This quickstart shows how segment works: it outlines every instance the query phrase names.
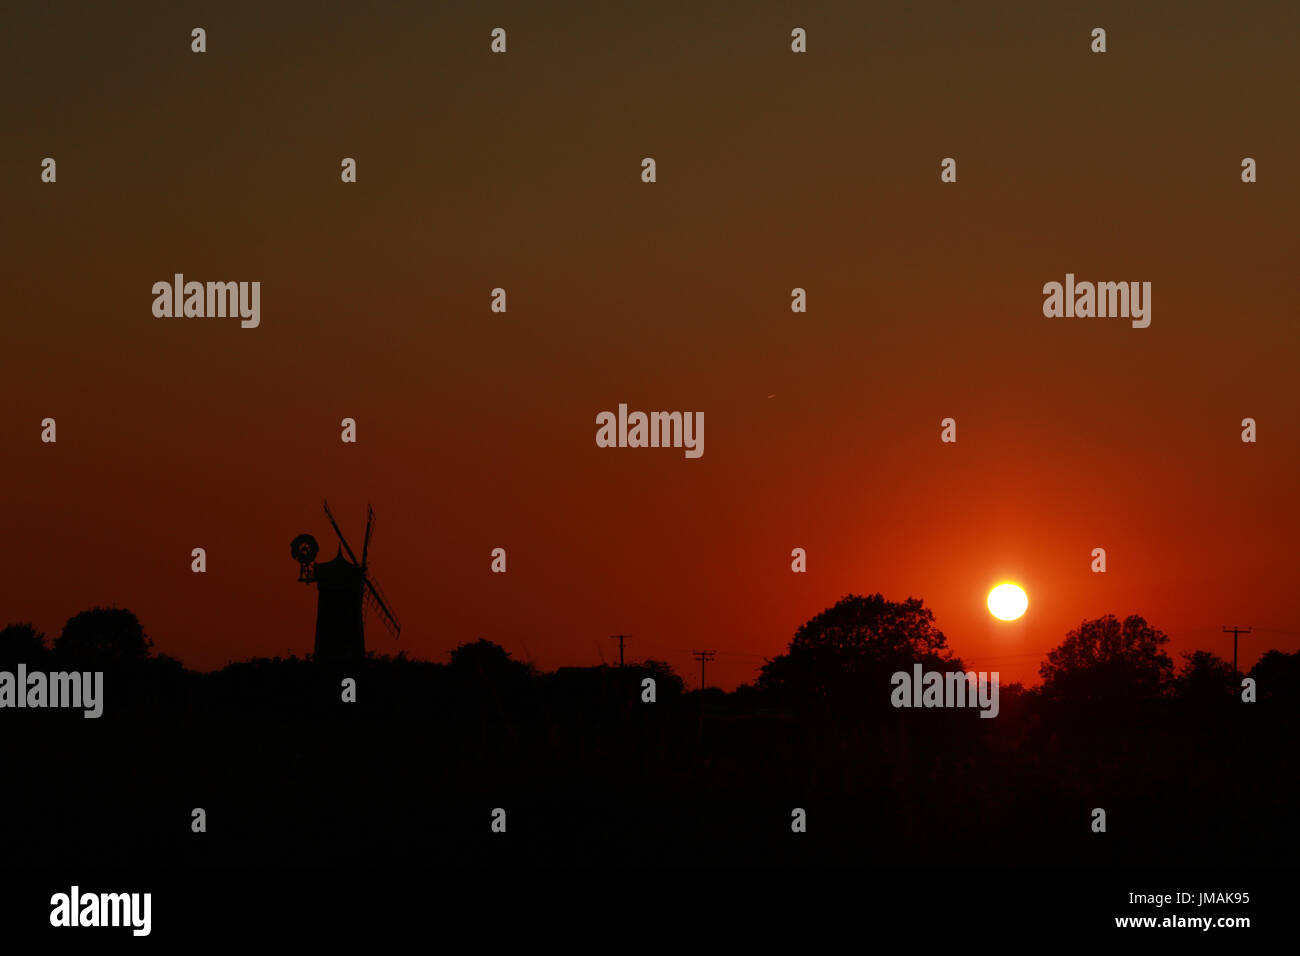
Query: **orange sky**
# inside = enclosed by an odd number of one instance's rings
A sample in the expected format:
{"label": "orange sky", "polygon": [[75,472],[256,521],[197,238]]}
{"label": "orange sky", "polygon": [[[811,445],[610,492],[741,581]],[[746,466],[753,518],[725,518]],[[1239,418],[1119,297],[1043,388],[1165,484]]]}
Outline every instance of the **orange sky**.
{"label": "orange sky", "polygon": [[[1176,16],[1106,4],[1051,14],[1027,3],[995,13],[937,4],[888,15],[853,4],[759,4],[742,19],[729,4],[666,4],[655,17],[584,6],[275,10],[244,2],[217,17],[201,5],[155,6],[153,15],[28,9],[6,15],[0,60],[4,226],[0,230],[4,621],[31,620],[53,635],[76,610],[110,601],[137,611],[159,649],[203,670],[251,656],[310,652],[315,602],[287,551],[292,536],[309,531],[333,554],[324,496],[358,546],[367,500],[380,515],[372,563],[405,626],[400,644],[372,627],[370,647],[440,659],[459,642],[485,636],[546,668],[616,659],[620,631],[632,656],[664,658],[695,682],[691,648],[717,648],[709,683],[745,682],[810,617],[848,592],[922,597],[967,663],[1032,682],[1044,653],[1085,617],[1140,612],[1184,649],[1232,650],[1222,624],[1268,628],[1241,640],[1244,667],[1267,647],[1300,648],[1295,552],[1300,530],[1294,233],[1300,188],[1294,5],[1186,6]],[[1138,331],[1123,320],[1043,318],[1041,286],[1069,272],[1081,279],[1153,282],[1153,325]],[[706,454],[595,447],[595,415],[618,406],[705,412]],[[262,323],[153,317],[151,285],[178,271],[196,280],[261,280]],[[1032,604],[1021,624],[997,625],[983,606],[987,589],[1007,577],[1024,584]],[[506,56],[486,53],[490,28],[510,31]],[[788,53],[793,25],[809,29],[809,54]],[[209,53],[189,53],[189,29],[207,27]],[[1089,54],[1088,34],[1106,26],[1111,52]],[[358,184],[338,182],[342,156],[358,158]],[[190,574],[190,548],[207,548],[209,573]],[[958,419],[958,444],[939,444],[942,417]],[[338,441],[343,416],[359,421],[358,445]],[[58,159],[58,184],[38,182],[42,157]],[[958,184],[938,182],[942,157],[958,159]],[[1241,157],[1258,159],[1259,183],[1240,183]],[[1109,573],[1089,573],[1091,548],[1107,548]],[[39,443],[43,417],[58,419],[58,445]],[[792,287],[808,289],[808,314],[789,312]],[[641,157],[656,157],[659,182],[639,182]],[[508,548],[508,574],[488,572],[495,546]],[[789,572],[794,546],[808,549],[808,574]],[[508,289],[508,313],[487,310],[495,286]],[[1259,421],[1258,444],[1239,441],[1244,416]]]}

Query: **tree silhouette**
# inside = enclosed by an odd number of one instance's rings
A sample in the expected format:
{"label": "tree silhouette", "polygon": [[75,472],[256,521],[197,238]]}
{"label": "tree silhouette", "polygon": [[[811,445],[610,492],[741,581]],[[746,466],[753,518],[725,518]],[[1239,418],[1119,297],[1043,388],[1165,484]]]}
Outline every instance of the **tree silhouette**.
{"label": "tree silhouette", "polygon": [[1079,628],[1069,632],[1062,644],[1050,651],[1047,659],[1040,667],[1040,674],[1044,678],[1043,693],[1048,698],[1080,701],[1102,699],[1142,700],[1159,696],[1167,690],[1173,677],[1173,662],[1161,648],[1168,643],[1168,637],[1136,614],[1128,617],[1121,623],[1113,614],[1082,622]]}
{"label": "tree silhouette", "polygon": [[6,626],[0,633],[0,666],[11,667],[19,663],[34,664],[42,660],[48,652],[44,634],[37,631],[31,623],[17,623]]}
{"label": "tree silhouette", "polygon": [[135,614],[128,609],[96,607],[79,613],[68,620],[54,646],[55,653],[68,659],[104,663],[130,663],[146,660],[153,645]]}
{"label": "tree silhouette", "polygon": [[651,659],[647,659],[633,666],[645,672],[656,680],[657,694],[681,695],[685,690],[684,681],[667,662]]}
{"label": "tree silhouette", "polygon": [[1183,653],[1184,663],[1175,681],[1174,690],[1178,698],[1195,703],[1207,703],[1213,701],[1221,701],[1232,695],[1238,686],[1231,664],[1209,651],[1198,650]]}
{"label": "tree silhouette", "polygon": [[935,626],[932,612],[911,596],[901,603],[888,601],[879,593],[869,596],[848,595],[801,626],[790,643],[787,652],[763,664],[757,683],[759,689],[780,701],[823,701],[841,707],[888,703],[891,675],[897,671],[910,671],[917,662],[929,669],[961,669],[961,661],[950,654],[944,634]]}
{"label": "tree silhouette", "polygon": [[504,647],[485,639],[463,643],[450,652],[449,672],[453,678],[467,684],[484,684],[500,689],[513,689],[525,683],[533,676],[533,668],[527,663],[514,660]]}
{"label": "tree silhouette", "polygon": [[1256,681],[1259,700],[1285,700],[1291,708],[1300,707],[1300,652],[1288,653],[1273,649],[1263,654],[1248,674]]}

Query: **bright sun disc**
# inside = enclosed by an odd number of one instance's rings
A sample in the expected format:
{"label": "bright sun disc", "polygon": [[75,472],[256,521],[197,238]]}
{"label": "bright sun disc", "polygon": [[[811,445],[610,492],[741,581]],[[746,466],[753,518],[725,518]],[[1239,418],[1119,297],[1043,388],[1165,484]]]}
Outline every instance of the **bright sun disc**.
{"label": "bright sun disc", "polygon": [[1000,620],[1009,621],[1016,620],[1024,614],[1028,605],[1028,599],[1024,590],[1015,584],[1004,583],[991,590],[987,599],[987,605],[991,614]]}

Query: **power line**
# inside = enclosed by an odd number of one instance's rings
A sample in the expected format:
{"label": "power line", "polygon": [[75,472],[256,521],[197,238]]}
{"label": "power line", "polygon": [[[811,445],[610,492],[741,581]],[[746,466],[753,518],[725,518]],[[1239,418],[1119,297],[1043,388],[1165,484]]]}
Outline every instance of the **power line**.
{"label": "power line", "polygon": [[621,669],[624,665],[624,641],[630,637],[626,635],[619,634],[611,637],[611,639],[615,639],[619,641],[620,654],[619,663]]}
{"label": "power line", "polygon": [[1222,629],[1224,633],[1232,633],[1234,640],[1233,665],[1233,674],[1239,676],[1238,665],[1238,634],[1250,634],[1253,628],[1223,627]]}
{"label": "power line", "polygon": [[[736,656],[757,657],[765,659],[770,659],[771,655],[755,652],[733,651],[727,651],[714,651],[710,652],[724,656]],[[692,652],[694,649],[682,647],[663,648],[667,650],[686,652]]]}
{"label": "power line", "polygon": [[705,686],[705,663],[713,660],[717,652],[714,650],[695,650],[692,653],[695,658],[700,661],[701,673],[701,678],[700,689],[703,690]]}

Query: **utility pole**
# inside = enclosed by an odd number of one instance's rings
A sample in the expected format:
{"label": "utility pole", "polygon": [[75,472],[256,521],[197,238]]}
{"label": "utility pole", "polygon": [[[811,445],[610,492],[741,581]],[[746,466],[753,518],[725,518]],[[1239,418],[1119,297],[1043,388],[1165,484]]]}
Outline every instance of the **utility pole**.
{"label": "utility pole", "polygon": [[1252,627],[1243,628],[1233,627],[1234,628],[1223,627],[1223,633],[1232,633],[1234,638],[1234,649],[1233,664],[1234,676],[1241,676],[1238,667],[1238,634],[1251,634]]}
{"label": "utility pole", "polygon": [[693,652],[693,656],[700,661],[701,667],[701,680],[700,689],[703,690],[705,686],[705,666],[706,662],[713,660],[716,654],[716,650],[697,650]]}
{"label": "utility pole", "polygon": [[611,639],[615,639],[619,641],[620,652],[619,665],[621,669],[624,665],[624,643],[630,636],[620,634],[612,636]]}

